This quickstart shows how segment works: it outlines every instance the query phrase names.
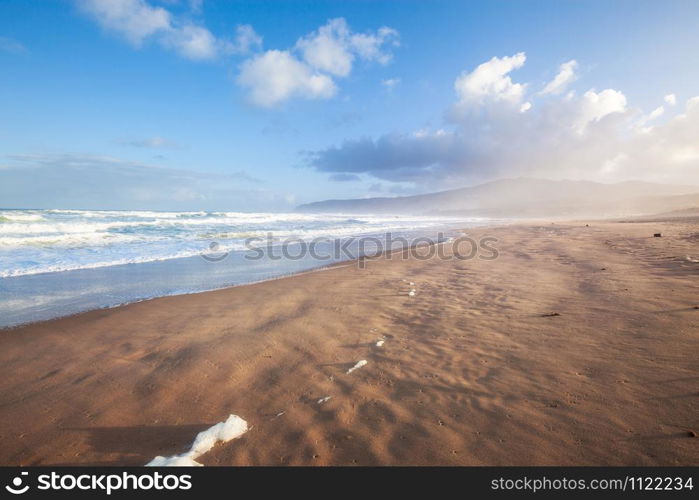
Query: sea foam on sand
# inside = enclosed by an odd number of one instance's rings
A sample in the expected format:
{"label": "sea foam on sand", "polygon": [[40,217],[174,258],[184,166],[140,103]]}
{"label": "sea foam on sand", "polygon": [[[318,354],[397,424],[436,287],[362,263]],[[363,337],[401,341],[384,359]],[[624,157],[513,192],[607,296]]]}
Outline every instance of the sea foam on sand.
{"label": "sea foam on sand", "polygon": [[347,374],[349,374],[358,369],[366,365],[368,361],[364,360],[360,360],[351,368],[347,371]]}
{"label": "sea foam on sand", "polygon": [[211,427],[198,433],[190,449],[185,453],[168,457],[157,456],[145,466],[203,466],[195,460],[200,456],[209,451],[218,441],[227,442],[242,436],[248,429],[247,422],[239,416],[231,414],[226,421],[218,423]]}

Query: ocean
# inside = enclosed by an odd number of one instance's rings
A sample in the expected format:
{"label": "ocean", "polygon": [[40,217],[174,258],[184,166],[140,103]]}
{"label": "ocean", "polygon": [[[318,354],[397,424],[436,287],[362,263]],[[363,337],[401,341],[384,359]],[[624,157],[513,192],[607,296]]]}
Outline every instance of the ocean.
{"label": "ocean", "polygon": [[[395,237],[436,236],[438,232],[482,225],[493,221],[477,218],[466,219],[450,217],[276,213],[117,211],[70,210],[0,210],[0,328],[161,296],[198,292],[273,278],[325,266],[348,258],[331,250],[335,243],[356,238],[378,237],[389,233]],[[301,251],[314,240],[325,258],[321,260]],[[268,251],[274,248],[288,250],[275,252],[274,259]]]}

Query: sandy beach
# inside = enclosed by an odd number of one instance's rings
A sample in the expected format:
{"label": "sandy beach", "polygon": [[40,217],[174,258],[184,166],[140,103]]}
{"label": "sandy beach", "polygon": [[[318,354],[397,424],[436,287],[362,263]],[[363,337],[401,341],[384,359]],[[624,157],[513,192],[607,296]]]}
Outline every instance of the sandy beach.
{"label": "sandy beach", "polygon": [[497,237],[497,260],[373,258],[362,270],[352,263],[288,278],[204,293],[161,298],[0,331],[0,465],[144,465],[156,456],[177,454],[188,448],[197,433],[235,413],[251,427],[241,438],[219,445],[198,460],[209,465],[699,465],[699,391],[699,217],[648,222],[542,222],[467,231],[471,237]]}

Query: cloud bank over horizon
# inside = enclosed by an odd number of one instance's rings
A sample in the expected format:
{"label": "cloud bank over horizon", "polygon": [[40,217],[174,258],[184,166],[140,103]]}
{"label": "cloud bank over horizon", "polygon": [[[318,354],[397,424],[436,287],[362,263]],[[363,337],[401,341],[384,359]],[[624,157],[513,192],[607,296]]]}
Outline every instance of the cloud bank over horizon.
{"label": "cloud bank over horizon", "polygon": [[555,77],[538,89],[530,83],[514,81],[512,73],[526,64],[526,54],[521,52],[510,56],[496,57],[458,75],[454,82],[455,101],[444,113],[444,127],[406,132],[390,132],[375,138],[363,137],[347,140],[340,145],[305,153],[308,165],[319,171],[337,174],[364,174],[383,181],[410,183],[421,189],[436,189],[504,177],[521,176],[582,179],[610,182],[632,179],[671,183],[699,183],[699,97],[690,98],[673,116],[667,116],[668,109],[678,104],[675,94],[666,95],[659,106],[647,114],[629,105],[623,91],[610,88],[597,90],[593,87],[580,94],[568,87],[578,79],[576,59],[561,64]]}
{"label": "cloud bank over horizon", "polygon": [[103,155],[65,154],[33,154],[9,155],[0,161],[0,197],[5,208],[103,209],[148,210],[232,210],[242,206],[251,211],[268,209],[285,210],[295,201],[293,195],[274,192],[263,186],[261,181],[241,170],[225,174],[218,174],[170,168],[156,167]]}

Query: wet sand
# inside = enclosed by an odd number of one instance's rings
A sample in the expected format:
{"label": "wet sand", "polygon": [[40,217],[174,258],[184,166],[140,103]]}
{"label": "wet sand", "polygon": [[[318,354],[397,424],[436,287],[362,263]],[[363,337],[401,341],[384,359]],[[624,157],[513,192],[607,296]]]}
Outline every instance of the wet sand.
{"label": "wet sand", "polygon": [[[699,439],[689,436],[699,428],[699,261],[699,218],[646,222],[543,222],[468,231],[471,237],[498,237],[496,260],[374,258],[362,270],[352,264],[283,279],[200,294],[168,297],[0,331],[0,465],[145,464],[157,455],[171,455],[187,450],[198,432],[236,413],[252,428],[239,439],[217,446],[197,460],[207,465],[699,465]],[[360,359],[368,362],[348,374]]]}

